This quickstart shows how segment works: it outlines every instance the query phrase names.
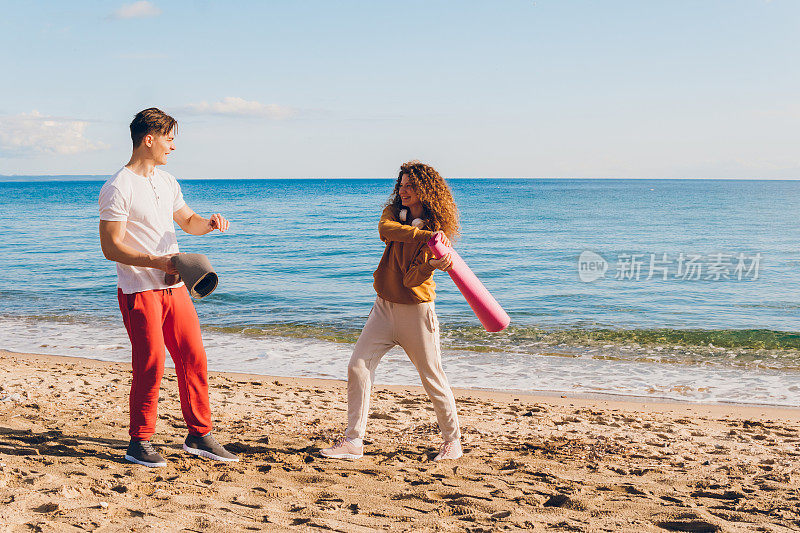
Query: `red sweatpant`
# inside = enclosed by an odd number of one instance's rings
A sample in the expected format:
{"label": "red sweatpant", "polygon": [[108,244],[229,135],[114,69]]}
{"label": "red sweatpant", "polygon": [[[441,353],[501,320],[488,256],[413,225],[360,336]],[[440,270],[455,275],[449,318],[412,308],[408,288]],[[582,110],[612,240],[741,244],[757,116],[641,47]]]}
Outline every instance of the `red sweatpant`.
{"label": "red sweatpant", "polygon": [[178,287],[173,289],[151,290],[125,295],[118,289],[119,305],[132,347],[132,371],[133,377],[130,395],[130,437],[134,439],[147,440],[155,433],[160,383],[164,371],[165,344],[175,364],[183,416],[190,433],[203,436],[212,430],[208,391],[207,360],[203,345],[198,317],[186,288]]}

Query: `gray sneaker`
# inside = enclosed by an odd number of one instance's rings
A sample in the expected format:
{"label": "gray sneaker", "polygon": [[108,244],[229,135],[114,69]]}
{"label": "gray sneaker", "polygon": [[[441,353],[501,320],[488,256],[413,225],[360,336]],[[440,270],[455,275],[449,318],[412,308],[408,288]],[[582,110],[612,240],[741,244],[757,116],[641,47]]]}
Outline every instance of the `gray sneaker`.
{"label": "gray sneaker", "polygon": [[239,460],[237,456],[227,451],[222,445],[221,446],[210,433],[205,436],[199,436],[191,435],[187,436],[183,448],[186,452],[217,461],[232,462],[238,462]]}
{"label": "gray sneaker", "polygon": [[126,452],[125,459],[131,462],[150,467],[165,467],[167,464],[165,459],[159,454],[155,450],[149,440],[133,440],[132,438]]}

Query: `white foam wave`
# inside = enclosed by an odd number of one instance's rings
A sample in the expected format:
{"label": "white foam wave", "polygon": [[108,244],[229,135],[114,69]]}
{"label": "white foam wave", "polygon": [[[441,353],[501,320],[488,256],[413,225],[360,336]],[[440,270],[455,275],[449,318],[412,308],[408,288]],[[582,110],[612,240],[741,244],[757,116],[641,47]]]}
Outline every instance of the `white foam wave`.
{"label": "white foam wave", "polygon": [[[464,388],[609,394],[710,403],[764,404],[800,407],[800,373],[694,365],[651,363],[508,353],[484,353],[444,350],[443,364],[452,386]],[[206,332],[204,338],[210,370],[283,376],[345,379],[352,345],[309,339],[274,337],[254,337],[237,334]],[[0,318],[0,348],[12,351],[86,357],[104,360],[130,362],[129,342],[122,324],[110,321],[85,324],[14,318]],[[384,358],[376,373],[376,382],[380,384],[416,385],[420,383],[416,371],[400,348],[394,348]]]}

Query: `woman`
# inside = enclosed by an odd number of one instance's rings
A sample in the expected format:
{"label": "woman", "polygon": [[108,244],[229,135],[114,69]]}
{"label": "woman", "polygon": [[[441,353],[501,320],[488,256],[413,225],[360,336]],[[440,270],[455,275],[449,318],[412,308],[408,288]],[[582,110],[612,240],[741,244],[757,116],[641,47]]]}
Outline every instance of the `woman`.
{"label": "woman", "polygon": [[348,368],[348,424],[346,432],[332,447],[321,450],[322,455],[329,458],[358,459],[363,456],[363,442],[375,369],[383,355],[395,345],[401,345],[418,371],[424,388],[432,402],[444,441],[435,461],[462,457],[461,438],[454,397],[442,369],[438,321],[434,310],[435,286],[432,276],[435,269],[449,271],[452,267],[449,254],[437,260],[426,244],[437,232],[448,246],[459,230],[458,212],[449,188],[444,179],[432,168],[416,161],[402,165],[392,195],[382,214],[379,224],[379,234],[386,247],[374,276],[377,298],[355,347]]}

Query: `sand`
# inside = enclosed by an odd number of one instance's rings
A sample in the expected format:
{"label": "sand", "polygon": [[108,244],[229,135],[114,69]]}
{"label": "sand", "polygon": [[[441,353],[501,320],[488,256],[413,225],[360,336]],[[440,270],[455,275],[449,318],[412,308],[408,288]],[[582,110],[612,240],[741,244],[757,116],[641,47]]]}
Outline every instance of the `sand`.
{"label": "sand", "polygon": [[180,449],[185,434],[174,373],[168,371],[163,380],[157,433],[153,441],[169,461],[167,468],[151,469],[126,463],[129,372],[127,365],[74,358],[0,352],[0,531],[280,531],[284,530],[391,531],[800,531],[800,409],[657,403],[455,390],[464,436],[465,457],[455,462],[433,463],[440,439],[431,407],[420,387],[375,387],[365,458],[356,462],[322,459],[317,451],[343,431],[346,403],[344,382],[213,373],[210,379],[217,438],[241,456],[241,463],[219,464],[191,456]]}

